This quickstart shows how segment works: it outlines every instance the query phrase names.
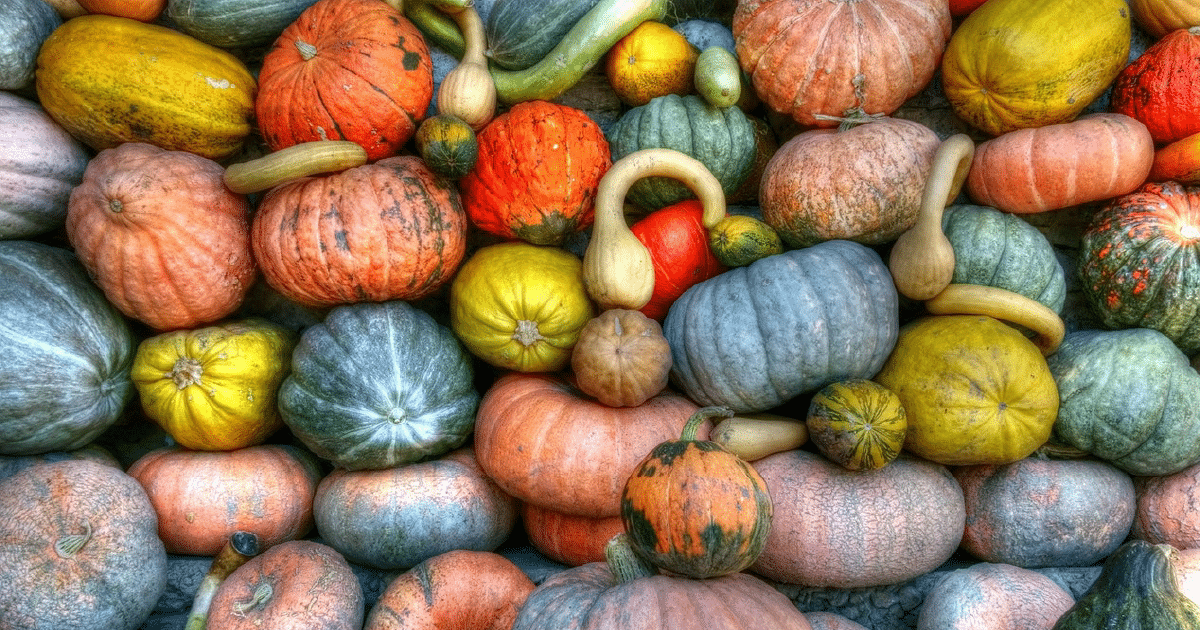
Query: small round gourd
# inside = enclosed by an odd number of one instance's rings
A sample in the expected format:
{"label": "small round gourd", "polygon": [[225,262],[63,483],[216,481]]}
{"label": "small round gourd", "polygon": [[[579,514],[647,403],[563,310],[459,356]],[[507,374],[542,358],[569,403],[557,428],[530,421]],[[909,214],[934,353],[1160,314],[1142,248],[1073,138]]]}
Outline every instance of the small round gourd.
{"label": "small round gourd", "polygon": [[438,174],[449,179],[460,179],[473,169],[478,158],[478,144],[475,132],[467,122],[451,114],[440,113],[424,120],[418,128],[415,137],[415,142],[419,153],[429,167]]}
{"label": "small round gourd", "polygon": [[709,245],[717,259],[726,267],[746,266],[758,259],[784,252],[784,247],[778,233],[767,223],[753,216],[738,214],[729,214],[708,230]]}
{"label": "small round gourd", "polygon": [[896,394],[875,382],[863,379],[832,382],[816,392],[811,400],[806,421],[811,441],[821,453],[833,461],[851,470],[872,470],[889,464],[899,455],[904,445],[908,422],[903,405]]}

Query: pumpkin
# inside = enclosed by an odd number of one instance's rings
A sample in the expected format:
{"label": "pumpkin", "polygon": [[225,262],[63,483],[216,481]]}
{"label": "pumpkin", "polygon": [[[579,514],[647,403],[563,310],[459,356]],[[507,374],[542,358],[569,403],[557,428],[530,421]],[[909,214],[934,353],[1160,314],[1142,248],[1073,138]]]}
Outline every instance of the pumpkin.
{"label": "pumpkin", "polygon": [[921,91],[934,75],[951,32],[951,16],[946,2],[930,0],[918,2],[898,1],[813,3],[805,0],[756,0],[739,2],[732,15],[732,29],[741,66],[751,77],[755,92],[771,110],[790,116],[802,126],[833,127],[838,123],[826,117],[844,116],[848,110],[857,109],[869,114],[892,114],[908,99]]}
{"label": "pumpkin", "polygon": [[215,556],[236,531],[245,531],[255,534],[264,548],[306,536],[313,526],[313,499],[321,474],[317,459],[302,449],[285,445],[264,444],[228,451],[196,451],[176,446],[156,448],[139,457],[127,470],[142,485],[158,517],[158,534],[170,554]]}
{"label": "pumpkin", "polygon": [[761,259],[745,267],[738,267],[690,287],[673,305],[662,326],[672,350],[672,381],[697,404],[728,406],[737,412],[765,411],[836,380],[871,377],[879,370],[894,346],[898,329],[898,296],[887,269],[875,251],[851,241],[835,240]]}
{"label": "pumpkin", "polygon": [[295,340],[289,330],[263,319],[245,319],[199,329],[174,331],[144,339],[139,345],[131,371],[131,379],[137,389],[146,417],[158,423],[179,444],[188,448],[206,450],[232,450],[261,443],[284,425],[275,403],[279,386],[287,373]]}
{"label": "pumpkin", "polygon": [[251,244],[264,276],[276,290],[302,305],[321,307],[365,301],[416,300],[426,296],[448,283],[465,256],[467,221],[454,183],[437,175],[417,156],[397,156],[322,177],[301,179],[272,189],[261,199],[254,217]]}
{"label": "pumpkin", "polygon": [[508,558],[490,551],[456,549],[431,557],[389,582],[366,616],[364,630],[399,630],[417,628],[432,630],[499,630],[510,627],[525,599],[535,586],[528,576]]}
{"label": "pumpkin", "polygon": [[70,192],[81,181],[90,156],[83,145],[72,137],[34,101],[6,92],[0,92],[0,128],[7,131],[0,139],[0,210],[0,239],[17,239],[33,237],[63,226]]}
{"label": "pumpkin", "polygon": [[783,143],[767,163],[762,175],[759,198],[764,220],[779,233],[784,242],[793,248],[806,247],[826,240],[847,239],[869,244],[879,244],[893,240],[915,223],[927,177],[940,142],[936,133],[922,124],[899,118],[884,118],[840,131],[821,129],[802,132]]}
{"label": "pumpkin", "polygon": [[977,147],[966,182],[966,192],[976,203],[1015,213],[1038,213],[1110,198],[1131,192],[1146,180],[1153,162],[1154,142],[1145,125],[1135,119],[1120,113],[1097,113],[1083,116],[1073,121],[1015,130],[981,143]]}
{"label": "pumpkin", "polygon": [[1001,563],[1027,568],[1089,566],[1096,564],[1114,551],[1128,537],[1135,513],[1134,483],[1129,475],[1111,464],[1093,459],[1053,459],[1031,456],[1009,464],[988,464],[957,467],[952,471],[963,490],[967,518],[960,549],[986,562]]}
{"label": "pumpkin", "polygon": [[1078,630],[1100,628],[1157,630],[1200,627],[1200,607],[1180,592],[1174,568],[1178,552],[1168,545],[1156,545],[1140,540],[1132,540],[1123,544],[1105,560],[1098,578],[1058,620],[1052,630]]}
{"label": "pumpkin", "polygon": [[1165,35],[1120,71],[1113,83],[1110,108],[1115,112],[1127,115],[1145,124],[1156,143],[1169,143],[1200,132],[1200,65],[1200,24],[1189,29],[1179,29]]}
{"label": "pumpkin", "polygon": [[1190,366],[1186,355],[1161,333],[1144,327],[1116,331],[1080,330],[1067,334],[1059,350],[1047,358],[1061,401],[1053,429],[1056,441],[1099,457],[1136,476],[1156,476],[1173,474],[1200,462],[1200,374]]}
{"label": "pumpkin", "polygon": [[427,559],[454,549],[493,551],[510,536],[517,519],[517,502],[488,478],[479,466],[472,448],[464,447],[426,461],[380,469],[351,471],[336,468],[320,482],[313,504],[316,527],[322,539],[354,563],[385,570],[412,568]]}
{"label": "pumpkin", "polygon": [[672,303],[688,288],[698,282],[714,277],[725,270],[708,243],[708,231],[705,225],[705,209],[699,199],[685,199],[669,206],[659,209],[636,221],[629,229],[648,250],[654,269],[654,287],[650,299],[639,311],[658,322],[664,319]]}
{"label": "pumpkin", "polygon": [[281,383],[278,404],[285,423],[298,438],[316,454],[347,470],[383,468],[406,464],[441,455],[464,444],[472,432],[479,395],[474,386],[474,367],[468,354],[450,330],[419,309],[401,300],[379,303],[362,303],[334,308],[323,322],[305,329],[292,353],[291,371]]}
{"label": "pumpkin", "polygon": [[1200,511],[1194,498],[1200,487],[1200,465],[1195,464],[1170,475],[1138,477],[1134,479],[1136,498],[1136,512],[1132,527],[1132,536],[1156,544],[1165,543],[1179,549],[1200,549]]}
{"label": "pumpkin", "polygon": [[33,85],[38,52],[45,39],[62,24],[63,19],[48,2],[41,0],[15,0],[4,5],[0,12],[0,26],[7,35],[0,47],[0,90],[20,90]]}
{"label": "pumpkin", "polygon": [[595,309],[588,297],[582,280],[582,263],[576,255],[557,247],[534,245],[520,240],[493,244],[478,249],[467,259],[451,283],[449,299],[451,329],[473,355],[498,368],[534,372],[560,370],[566,366],[582,328],[595,315]]}
{"label": "pumpkin", "polygon": [[[683,396],[667,389],[637,407],[609,407],[585,395],[561,375],[513,373],[500,376],[487,390],[480,403],[475,426],[474,445],[480,466],[503,490],[522,501],[576,515],[599,517],[619,515],[621,490],[646,453],[662,441],[677,437],[698,406]],[[701,427],[697,437],[707,438],[707,427]]]}
{"label": "pumpkin", "polygon": [[775,628],[781,630],[811,630],[804,616],[784,594],[763,580],[744,572],[701,580],[661,574],[638,559],[623,535],[617,535],[606,547],[606,561],[591,563],[561,571],[545,579],[528,596],[511,630],[624,630],[632,627],[671,628],[701,625],[712,630],[740,630],[754,628]]}
{"label": "pumpkin", "polygon": [[507,239],[520,239],[536,245],[561,245],[568,235],[586,229],[593,221],[593,204],[600,179],[612,163],[609,147],[599,126],[580,109],[547,101],[528,101],[514,105],[477,132],[478,156],[475,168],[459,181],[467,214],[472,224],[483,231]]}
{"label": "pumpkin", "polygon": [[135,392],[129,376],[136,343],[127,322],[89,279],[83,266],[70,250],[30,241],[0,241],[0,299],[0,315],[7,324],[0,330],[0,413],[0,455],[34,455],[52,451],[73,450],[89,444],[116,422]]}
{"label": "pumpkin", "polygon": [[868,630],[866,627],[842,615],[836,613],[825,611],[814,611],[803,613],[813,630]]}
{"label": "pumpkin", "polygon": [[375,0],[317,0],[287,26],[264,56],[259,76],[260,94],[254,105],[259,131],[269,147],[276,150],[306,141],[332,139],[355,141],[364,147],[371,161],[395,155],[413,136],[433,97],[432,63],[427,45],[420,31],[391,5]]}
{"label": "pumpkin", "polygon": [[887,466],[872,471],[851,471],[809,450],[795,449],[774,454],[752,463],[767,485],[774,508],[772,527],[764,549],[750,570],[768,579],[788,584],[846,589],[902,583],[934,570],[953,555],[962,536],[965,514],[962,491],[946,467],[904,453]]}
{"label": "pumpkin", "polygon": [[37,57],[36,90],[39,102],[62,127],[97,151],[129,142],[149,143],[170,151],[186,151],[214,160],[226,159],[240,150],[251,133],[257,89],[255,78],[243,62],[229,52],[209,45],[176,30],[121,17],[91,14],[70,19],[48,36]]}
{"label": "pumpkin", "polygon": [[133,630],[140,627],[154,609],[166,586],[167,555],[157,535],[155,512],[137,482],[118,468],[86,459],[38,464],[0,482],[0,576],[6,586],[0,594],[0,625],[9,628],[76,628],[80,630]]}
{"label": "pumpkin", "polygon": [[314,4],[314,0],[271,0],[267,2],[246,3],[241,0],[165,0],[165,15],[177,29],[205,43],[226,49],[250,48],[270,45],[305,9]]}
{"label": "pumpkin", "polygon": [[[756,147],[755,156],[751,166],[750,173],[739,187],[726,197],[729,204],[747,204],[751,206],[757,206],[762,176],[766,166],[770,159],[779,148],[780,142],[771,124],[761,116],[755,115],[748,116],[755,129]],[[742,107],[744,110],[751,111],[754,109]],[[747,93],[753,93],[747,89]]]}
{"label": "pumpkin", "polygon": [[247,630],[266,627],[275,630],[356,630],[362,627],[364,619],[365,597],[357,577],[343,557],[327,545],[311,540],[294,540],[275,545],[240,566],[224,580],[213,598],[206,626],[207,630]]}
{"label": "pumpkin", "polygon": [[904,408],[898,396],[890,390],[872,381],[863,378],[830,383],[816,392],[810,402],[805,422],[811,441],[821,453],[831,460],[851,470],[873,470],[890,464],[900,453],[904,445],[908,422]]}
{"label": "pumpkin", "polygon": [[154,22],[166,7],[167,0],[80,0],[80,4],[88,13],[110,15],[127,18],[143,22]]}
{"label": "pumpkin", "polygon": [[1107,89],[1127,62],[1131,38],[1131,18],[1125,0],[1035,0],[1005,0],[985,4],[970,13],[955,30],[946,47],[941,66],[942,87],[955,115],[986,134],[996,136],[1018,129],[1039,127],[1071,121]]}
{"label": "pumpkin", "polygon": [[768,224],[755,216],[731,214],[723,218],[708,231],[708,245],[717,261],[727,267],[745,266],[759,259],[772,255],[782,253],[784,249],[780,235]]}
{"label": "pumpkin", "polygon": [[977,627],[981,620],[986,619],[988,627],[997,630],[1049,630],[1062,614],[1074,605],[1075,600],[1071,593],[1052,579],[1039,572],[1009,564],[981,562],[959,569],[952,570],[939,580],[925,596],[920,608],[916,626],[917,630],[964,630]]}
{"label": "pumpkin", "polygon": [[666,389],[671,363],[671,351],[658,322],[637,311],[626,309],[608,309],[588,321],[579,332],[579,337],[571,352],[570,366],[580,390],[607,405],[615,407],[635,407]]}
{"label": "pumpkin", "polygon": [[603,562],[605,546],[612,537],[625,531],[621,515],[596,517],[576,515],[522,501],[520,508],[520,520],[529,543],[541,554],[556,562],[572,567],[595,562]]}
{"label": "pumpkin", "polygon": [[1078,265],[1078,272],[1083,293],[1104,326],[1111,328],[1146,327],[1162,332],[1188,354],[1200,350],[1200,304],[1195,297],[1200,288],[1195,251],[1200,243],[1200,189],[1169,182],[1146,184],[1133,193],[1117,198],[1094,214],[1082,232]]}
{"label": "pumpkin", "polygon": [[478,158],[478,144],[475,131],[465,120],[451,114],[440,113],[423,120],[416,132],[415,141],[419,154],[432,171],[445,178],[454,180],[461,179],[474,168]]}
{"label": "pumpkin", "polygon": [[597,0],[543,0],[535,5],[516,2],[497,2],[492,8],[485,21],[485,34],[488,45],[487,56],[499,67],[509,70],[524,70],[540,62],[594,6],[598,4]]}
{"label": "pumpkin", "polygon": [[107,297],[121,312],[160,331],[197,327],[227,317],[239,307],[257,274],[250,241],[250,204],[245,196],[230,192],[222,183],[223,168],[213,160],[183,151],[172,151],[143,143],[131,142],[103,150],[88,163],[82,182],[71,192],[66,220],[66,233],[78,256]]}
{"label": "pumpkin", "polygon": [[1156,150],[1150,172],[1146,179],[1151,182],[1160,182],[1172,180],[1184,185],[1196,186],[1200,184],[1200,131],[1184,138],[1171,143]]}
{"label": "pumpkin", "polygon": [[107,449],[94,442],[80,448],[66,451],[53,451],[32,455],[0,455],[0,480],[6,479],[27,468],[44,463],[66,460],[85,459],[122,468],[120,461]]}
{"label": "pumpkin", "polygon": [[1154,38],[1162,38],[1168,33],[1178,29],[1184,29],[1200,25],[1200,8],[1189,0],[1130,0],[1129,4],[1134,22]]}
{"label": "pumpkin", "polygon": [[604,72],[616,94],[626,105],[634,107],[644,105],[654,98],[668,94],[685,95],[694,92],[693,77],[700,51],[683,35],[661,22],[650,20],[644,22],[619,40],[605,55]]}

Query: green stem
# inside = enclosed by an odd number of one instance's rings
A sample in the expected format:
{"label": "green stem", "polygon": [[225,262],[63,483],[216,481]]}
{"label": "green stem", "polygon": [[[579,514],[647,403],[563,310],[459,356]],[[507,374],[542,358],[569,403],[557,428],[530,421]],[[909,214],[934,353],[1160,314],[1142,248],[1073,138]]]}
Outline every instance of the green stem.
{"label": "green stem", "polygon": [[698,409],[687,421],[681,433],[681,441],[695,441],[699,426],[712,418],[718,417],[725,418],[731,417],[735,414],[730,408],[722,406],[710,406]]}
{"label": "green stem", "polygon": [[619,583],[623,584],[639,579],[653,576],[658,574],[658,569],[648,562],[637,555],[629,541],[627,532],[620,532],[612,537],[606,544],[604,552],[607,564]]}

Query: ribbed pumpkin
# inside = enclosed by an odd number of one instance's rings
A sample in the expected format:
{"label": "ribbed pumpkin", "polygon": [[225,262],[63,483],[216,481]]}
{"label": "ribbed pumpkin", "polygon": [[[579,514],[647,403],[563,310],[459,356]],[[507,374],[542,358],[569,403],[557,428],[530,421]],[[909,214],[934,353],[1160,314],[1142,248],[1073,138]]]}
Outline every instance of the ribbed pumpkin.
{"label": "ribbed pumpkin", "polygon": [[522,501],[520,509],[520,521],[530,544],[542,554],[554,561],[569,566],[577,566],[594,562],[604,562],[604,547],[612,537],[625,531],[621,515],[594,517],[571,514]]}
{"label": "ribbed pumpkin", "polygon": [[1131,0],[1129,4],[1135,22],[1153,38],[1162,38],[1169,32],[1179,29],[1184,29],[1200,25],[1200,7],[1190,0]]}
{"label": "ribbed pumpkin", "polygon": [[756,94],[773,110],[788,115],[803,126],[835,127],[838,123],[821,116],[838,117],[855,108],[869,114],[891,114],[910,97],[921,91],[934,75],[951,32],[951,18],[947,2],[928,0],[913,2],[904,0],[815,2],[803,0],[754,0],[738,2],[731,19],[740,66],[750,74]]}
{"label": "ribbed pumpkin", "polygon": [[371,161],[394,155],[412,138],[433,97],[433,72],[429,49],[420,31],[390,4],[376,0],[317,0],[281,33],[264,57],[259,75],[260,95],[255,102],[257,125],[267,145],[276,150],[307,141],[326,139],[349,140],[362,144]]}
{"label": "ribbed pumpkin", "polygon": [[475,168],[460,181],[464,204],[472,224],[485,232],[509,239],[519,239],[538,245],[559,245],[571,234],[586,229],[593,221],[595,196],[600,179],[612,164],[609,147],[599,126],[580,109],[547,101],[536,100],[519,103],[497,116],[477,133],[478,157]]}
{"label": "ribbed pumpkin", "polygon": [[1196,258],[1200,243],[1200,187],[1186,187],[1169,182],[1147,184],[1135,192],[1115,199],[1095,214],[1082,233],[1078,267],[1082,290],[1105,326],[1112,328],[1145,327],[1161,331],[1189,355],[1200,349],[1200,301],[1195,300],[1200,288],[1200,261]]}
{"label": "ribbed pumpkin", "polygon": [[1112,85],[1111,106],[1112,111],[1130,116],[1145,124],[1156,143],[1169,143],[1200,132],[1200,25],[1172,31],[1150,46],[1119,73]]}
{"label": "ribbed pumpkin", "polygon": [[314,4],[314,0],[273,0],[250,3],[239,0],[166,0],[165,13],[175,28],[203,42],[223,48],[249,48],[271,44],[305,9]]}
{"label": "ribbed pumpkin", "polygon": [[1049,630],[1059,617],[1075,603],[1074,596],[1057,582],[1043,573],[1009,564],[981,562],[948,572],[926,593],[918,614],[916,630],[966,630],[977,628],[982,619],[987,621],[987,627],[993,630]]}
{"label": "ribbed pumpkin", "polygon": [[252,247],[266,280],[279,292],[302,305],[322,307],[365,301],[414,300],[427,296],[450,281],[466,253],[467,219],[454,183],[436,174],[417,156],[397,156],[322,177],[305,178],[273,188],[261,199],[253,222]]}
{"label": "ribbed pumpkin", "polygon": [[688,288],[698,282],[714,277],[725,270],[709,246],[707,229],[705,229],[703,204],[698,199],[686,199],[659,209],[632,224],[629,229],[648,250],[654,269],[654,286],[650,301],[639,310],[649,318],[660,321],[665,317],[672,303]]}
{"label": "ribbed pumpkin", "polygon": [[900,453],[904,445],[907,428],[907,416],[899,397],[893,392],[874,382],[862,378],[831,383],[817,391],[811,399],[805,421],[810,439],[820,452],[833,461],[851,470],[873,470],[891,463]]}
{"label": "ribbed pumpkin", "polygon": [[257,273],[250,242],[250,204],[245,196],[233,193],[222,183],[224,170],[218,163],[190,152],[165,150],[149,144],[129,142],[101,152],[88,163],[82,182],[71,193],[66,221],[66,234],[83,264],[111,302],[125,314],[161,331],[207,325],[233,313],[241,304]]}
{"label": "ribbed pumpkin", "polygon": [[62,226],[67,212],[67,204],[72,188],[80,183],[90,156],[83,145],[69,134],[44,111],[36,102],[8,92],[0,92],[0,142],[0,216],[0,239],[29,238]]}
{"label": "ribbed pumpkin", "polygon": [[38,56],[36,80],[37,97],[48,113],[71,134],[96,150],[113,147],[124,142],[146,142],[168,150],[186,151],[218,161],[239,151],[252,130],[256,81],[243,62],[233,55],[168,27],[113,16],[90,14],[68,20],[47,38]]}

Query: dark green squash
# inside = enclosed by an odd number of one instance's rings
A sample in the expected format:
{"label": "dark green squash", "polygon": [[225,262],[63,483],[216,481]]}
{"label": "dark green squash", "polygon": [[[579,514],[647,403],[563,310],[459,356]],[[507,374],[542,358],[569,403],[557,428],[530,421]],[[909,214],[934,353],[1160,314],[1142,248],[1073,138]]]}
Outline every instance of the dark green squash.
{"label": "dark green squash", "polygon": [[414,139],[418,152],[427,165],[436,173],[449,179],[460,179],[469,173],[474,167],[478,157],[478,143],[474,129],[463,119],[452,114],[436,114],[424,120],[417,129]]}
{"label": "dark green squash", "polygon": [[296,20],[303,11],[313,4],[316,0],[167,0],[165,13],[173,27],[205,43],[223,48],[243,48],[267,45],[273,42],[289,24]]}
{"label": "dark green squash", "polygon": [[1097,580],[1055,624],[1053,630],[1200,630],[1200,607],[1180,592],[1174,570],[1174,563],[1178,552],[1168,544],[1153,544],[1142,540],[1134,539],[1125,543],[1108,557]]}
{"label": "dark green squash", "polygon": [[293,353],[291,373],[284,379],[279,392],[279,408],[288,427],[311,451],[347,470],[387,468],[436,457],[464,444],[474,427],[474,415],[480,397],[473,384],[473,367],[470,357],[450,329],[438,323],[428,314],[401,300],[378,303],[358,303],[334,308],[323,322],[305,330]]}
{"label": "dark green squash", "polygon": [[526,0],[521,1],[497,2],[488,15],[485,24],[485,35],[488,47],[485,53],[496,65],[509,70],[523,70],[534,65],[545,57],[583,16],[597,4],[599,0]]}

